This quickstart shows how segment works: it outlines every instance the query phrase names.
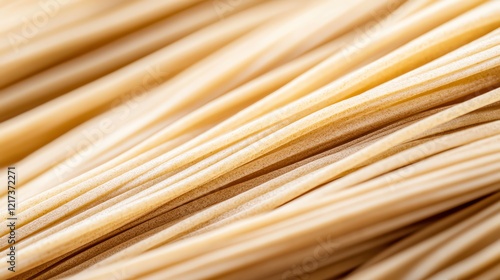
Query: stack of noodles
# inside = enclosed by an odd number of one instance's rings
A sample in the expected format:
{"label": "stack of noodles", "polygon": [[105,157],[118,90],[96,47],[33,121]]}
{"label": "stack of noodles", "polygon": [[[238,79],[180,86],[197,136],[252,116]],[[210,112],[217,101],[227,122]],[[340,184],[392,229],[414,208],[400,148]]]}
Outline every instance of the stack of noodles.
{"label": "stack of noodles", "polygon": [[[0,159],[5,175],[7,166],[15,166],[18,176],[17,187],[16,272],[8,271],[9,227],[0,227],[2,255],[0,279],[25,279],[500,279],[500,1],[470,0],[311,0],[235,0],[105,1],[91,0],[1,1],[0,5],[2,39],[0,46]],[[7,200],[7,188],[0,189],[3,203]],[[8,211],[1,211],[4,222]]]}

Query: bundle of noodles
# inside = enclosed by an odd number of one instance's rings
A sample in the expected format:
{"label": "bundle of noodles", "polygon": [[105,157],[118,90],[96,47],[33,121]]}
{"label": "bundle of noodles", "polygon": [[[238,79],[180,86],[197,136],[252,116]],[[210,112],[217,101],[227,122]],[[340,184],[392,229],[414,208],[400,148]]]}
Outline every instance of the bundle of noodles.
{"label": "bundle of noodles", "polygon": [[460,0],[319,0],[305,1],[271,0],[95,1],[67,0],[33,1],[0,2],[0,29],[5,40],[0,44],[0,161],[5,174],[14,176],[13,186],[1,189],[2,201],[16,204],[15,209],[7,208],[0,213],[7,226],[1,227],[2,279],[449,279],[500,279],[500,1]]}

